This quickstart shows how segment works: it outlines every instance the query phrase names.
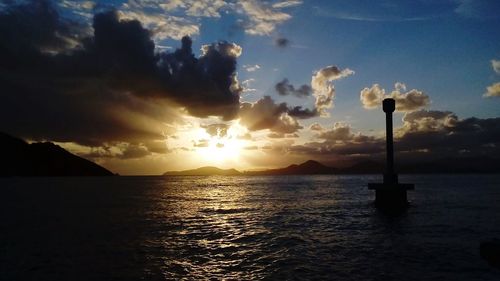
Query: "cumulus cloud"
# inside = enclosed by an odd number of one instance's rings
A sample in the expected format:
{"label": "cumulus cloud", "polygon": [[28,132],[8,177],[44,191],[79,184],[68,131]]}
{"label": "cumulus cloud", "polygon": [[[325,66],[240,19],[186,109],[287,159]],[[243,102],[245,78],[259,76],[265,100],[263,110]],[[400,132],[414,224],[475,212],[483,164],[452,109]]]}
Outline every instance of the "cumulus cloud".
{"label": "cumulus cloud", "polygon": [[418,110],[420,111],[415,111],[405,114],[403,118],[403,126],[396,131],[396,136],[403,136],[408,133],[413,132],[423,132],[440,131],[446,128],[450,128],[456,125],[458,121],[458,117],[452,112],[448,111],[438,111]]}
{"label": "cumulus cloud", "polygon": [[275,85],[275,89],[279,95],[285,96],[288,95],[293,95],[297,97],[306,97],[312,95],[315,97],[314,109],[305,109],[299,106],[290,109],[288,112],[291,116],[304,119],[319,116],[328,116],[327,109],[332,108],[335,95],[335,89],[332,82],[354,74],[354,71],[347,68],[342,70],[335,66],[327,66],[315,72],[311,79],[311,86],[307,85],[303,85],[297,88],[291,84],[286,78]]}
{"label": "cumulus cloud", "polygon": [[242,103],[239,115],[241,124],[246,127],[251,131],[254,131],[268,129],[273,132],[281,134],[281,135],[294,133],[301,129],[302,127],[294,117],[289,114],[290,108],[284,103],[276,104],[270,96],[266,96],[254,103],[247,103],[249,102]]}
{"label": "cumulus cloud", "polygon": [[375,137],[365,135],[359,132],[354,132],[350,125],[346,123],[342,122],[335,122],[332,128],[324,128],[320,126],[313,124],[315,126],[311,126],[312,131],[316,132],[315,136],[317,139],[324,140],[323,144],[334,145],[344,145],[355,144],[359,145],[364,144],[368,144],[374,141],[379,142],[380,140]]}
{"label": "cumulus cloud", "polygon": [[279,95],[285,96],[290,95],[292,95],[301,98],[310,96],[312,93],[312,88],[308,85],[303,85],[298,88],[296,88],[291,84],[289,82],[286,78],[279,82],[275,85],[275,89]]}
{"label": "cumulus cloud", "polygon": [[[493,85],[487,87],[487,90],[483,97],[499,97],[500,95],[500,82],[499,82],[492,84]],[[500,61],[498,60],[491,60],[492,67],[494,71],[498,74],[500,74]]]}
{"label": "cumulus cloud", "polygon": [[500,97],[500,82],[499,82],[492,84],[493,85],[487,87],[487,92],[482,96],[487,97]]}
{"label": "cumulus cloud", "polygon": [[[473,118],[460,119],[451,111],[434,111],[420,110],[404,114],[402,127],[396,129],[394,146],[397,156],[398,162],[432,161],[453,158],[458,156],[475,157],[500,157],[500,118],[491,118],[485,119]],[[313,158],[319,160],[323,159],[329,161],[336,159],[338,163],[355,163],[361,159],[368,160],[383,161],[385,154],[385,137],[381,135],[371,136],[354,131],[348,124],[337,122],[329,129],[314,123],[310,128],[317,140],[298,145],[289,144],[286,148],[286,153],[308,159]],[[272,145],[268,151],[273,151]]]}
{"label": "cumulus cloud", "polygon": [[369,109],[374,109],[378,107],[382,104],[383,99],[386,97],[385,94],[385,90],[381,88],[379,84],[374,84],[369,88],[365,88],[361,91],[360,96],[360,100],[362,103],[364,108]]}
{"label": "cumulus cloud", "polygon": [[395,99],[396,103],[396,111],[405,112],[409,112],[413,111],[418,110],[429,105],[430,103],[430,97],[421,91],[414,89],[406,92],[406,85],[402,83],[398,82],[395,84],[395,88],[390,94],[386,94],[384,89],[381,88],[379,84],[374,84],[369,88],[364,88],[360,93],[360,100],[364,108],[369,109],[373,109],[381,106],[383,99],[387,98],[391,98]]}
{"label": "cumulus cloud", "polygon": [[323,116],[328,116],[326,110],[333,107],[333,102],[335,95],[335,90],[334,86],[332,82],[354,74],[354,71],[347,68],[342,70],[335,66],[327,66],[315,72],[312,78],[311,83],[311,87],[313,91],[313,94],[316,98],[315,107],[319,113]]}
{"label": "cumulus cloud", "polygon": [[[181,47],[173,52],[157,52],[150,31],[144,28],[139,21],[121,19],[115,11],[96,14],[93,19],[93,34],[83,38],[74,30],[78,25],[59,16],[56,10],[45,1],[30,1],[23,4],[16,4],[0,12],[0,25],[1,37],[0,68],[6,70],[0,74],[0,81],[3,88],[0,94],[0,125],[2,129],[14,135],[35,140],[49,140],[75,143],[92,146],[99,146],[116,142],[144,143],[148,141],[164,139],[169,123],[180,122],[180,109],[195,117],[218,116],[226,120],[236,118],[239,109],[241,88],[236,77],[236,61],[242,50],[238,45],[226,42],[219,42],[203,46],[202,55],[196,58],[192,51],[192,43],[189,37],[183,37]],[[66,37],[70,37],[79,43],[79,48],[71,48]],[[47,53],[47,49],[60,51]]]}

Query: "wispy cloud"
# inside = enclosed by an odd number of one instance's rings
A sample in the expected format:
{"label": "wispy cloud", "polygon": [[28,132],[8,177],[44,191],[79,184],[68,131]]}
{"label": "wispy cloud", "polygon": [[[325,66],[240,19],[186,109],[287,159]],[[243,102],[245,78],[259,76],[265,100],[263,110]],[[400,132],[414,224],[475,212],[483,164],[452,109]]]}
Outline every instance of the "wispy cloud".
{"label": "wispy cloud", "polygon": [[500,60],[493,60],[495,59],[491,60],[492,67],[494,71],[498,74],[500,74]]}
{"label": "wispy cloud", "polygon": [[268,3],[255,0],[244,0],[239,3],[239,7],[238,11],[246,16],[248,20],[243,26],[246,33],[253,35],[270,35],[275,30],[277,25],[281,24],[293,17],[289,14],[282,11],[281,8],[299,5],[299,1],[286,1],[272,5],[268,4]]}
{"label": "wispy cloud", "polygon": [[496,0],[459,0],[459,4],[454,11],[458,14],[465,17],[485,20],[492,19],[496,19],[500,18],[500,1]]}
{"label": "wispy cloud", "polygon": [[393,16],[389,16],[385,15],[385,16],[380,15],[380,16],[374,15],[376,16],[370,15],[371,16],[361,14],[339,11],[326,10],[317,6],[316,5],[313,9],[318,16],[336,18],[336,19],[354,21],[380,22],[404,22],[419,21],[423,21],[435,18],[438,16],[429,16],[409,17]]}

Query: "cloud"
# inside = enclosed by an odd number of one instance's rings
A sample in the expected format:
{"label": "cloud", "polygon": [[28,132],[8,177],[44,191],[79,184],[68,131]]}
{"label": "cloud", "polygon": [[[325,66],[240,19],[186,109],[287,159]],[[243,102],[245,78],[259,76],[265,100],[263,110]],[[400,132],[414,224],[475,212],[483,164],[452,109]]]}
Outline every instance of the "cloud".
{"label": "cloud", "polygon": [[187,12],[186,10],[187,15],[198,17],[213,17],[220,18],[219,10],[227,5],[226,1],[218,0],[192,0],[187,2]]}
{"label": "cloud", "polygon": [[333,18],[342,20],[355,21],[378,22],[403,22],[424,21],[448,14],[452,13],[456,5],[455,1],[412,1],[404,0],[388,2],[373,2],[368,3],[363,0],[353,0],[349,1],[335,1],[335,9],[330,9],[314,5],[313,10],[317,16]]}
{"label": "cloud", "polygon": [[276,3],[271,6],[274,8],[284,8],[291,7],[295,6],[300,5],[304,2],[297,0],[287,0],[289,1],[284,1]]}
{"label": "cloud", "polygon": [[354,74],[354,71],[347,68],[342,70],[335,66],[327,66],[315,72],[312,78],[311,83],[311,87],[313,90],[313,94],[316,98],[315,107],[319,113],[323,116],[328,116],[326,110],[333,107],[333,102],[335,95],[335,90],[334,86],[332,82]]}
{"label": "cloud", "polygon": [[123,159],[132,159],[141,158],[150,155],[151,153],[147,148],[139,145],[129,144],[128,144],[121,154],[117,155],[118,158]]}
{"label": "cloud", "polygon": [[[243,25],[246,33],[253,35],[270,35],[275,30],[276,26],[292,18],[292,16],[284,12],[281,12],[280,9],[285,7],[294,6],[296,5],[286,5],[285,3],[290,3],[290,1],[286,1],[279,3],[275,3],[274,6],[266,2],[254,0],[245,0],[238,3],[242,13],[244,13],[248,18],[248,22]],[[296,3],[297,5],[301,3]]]}
{"label": "cloud", "polygon": [[403,119],[404,123],[401,129],[397,130],[397,138],[396,147],[401,151],[427,151],[427,157],[454,157],[465,152],[472,157],[500,157],[500,118],[489,118],[485,119],[473,118],[459,119],[454,113],[446,111],[418,111],[411,113],[407,113]]}
{"label": "cloud", "polygon": [[285,96],[288,95],[293,95],[297,97],[306,97],[312,94],[315,98],[315,105],[314,109],[305,109],[299,106],[297,106],[288,110],[289,115],[302,119],[320,116],[328,116],[327,109],[332,108],[335,95],[335,89],[332,82],[354,74],[354,71],[347,68],[342,70],[335,66],[327,66],[315,72],[311,79],[311,86],[303,85],[296,89],[286,78],[274,86],[279,95]]}
{"label": "cloud", "polygon": [[91,147],[90,149],[79,147],[73,148],[71,143],[69,144],[62,144],[65,146],[76,152],[77,155],[87,158],[97,160],[101,160],[107,158],[115,158],[124,160],[133,159],[137,159],[145,157],[153,154],[154,153],[162,153],[160,154],[171,152],[167,149],[165,141],[154,141],[156,142],[142,143],[117,143],[113,145],[105,145],[97,147]]}
{"label": "cloud", "polygon": [[[417,161],[430,161],[463,156],[481,158],[487,157],[491,158],[500,157],[500,118],[489,118],[485,119],[473,118],[459,119],[453,112],[432,110],[434,111],[420,110],[404,114],[403,125],[395,130],[395,149],[397,156],[398,162],[409,163]],[[346,123],[337,122],[330,128],[325,128],[317,123],[310,126],[316,140],[298,145],[289,144],[285,149],[281,146],[273,149],[272,144],[267,151],[286,151],[290,157],[296,156],[305,159],[315,159],[327,161],[335,160],[337,164],[342,163],[354,163],[360,160],[368,160],[383,161],[385,156],[385,137],[381,135],[377,136],[371,136],[356,132]]]}
{"label": "cloud", "polygon": [[[219,42],[203,46],[202,55],[196,58],[191,49],[192,42],[189,37],[183,37],[181,48],[171,52],[157,52],[150,31],[142,27],[139,21],[121,19],[115,11],[96,14],[93,20],[93,33],[85,37],[79,32],[80,26],[59,16],[56,10],[45,1],[31,1],[26,4],[14,5],[0,12],[0,44],[3,48],[0,54],[0,68],[4,69],[0,75],[1,90],[0,95],[0,127],[11,134],[34,140],[47,140],[76,143],[95,147],[123,142],[143,143],[165,139],[169,124],[182,123],[181,111],[197,117],[217,116],[229,121],[237,116],[240,104],[239,97],[242,90],[236,76],[236,60],[243,50],[238,45],[226,42]],[[73,48],[67,38],[77,41],[79,47]]]}
{"label": "cloud", "polygon": [[381,88],[379,84],[374,84],[369,88],[365,88],[361,91],[360,96],[360,100],[364,108],[369,109],[374,109],[378,107],[382,104],[383,99],[386,97],[385,94],[385,90]]}
{"label": "cloud", "polygon": [[220,18],[222,13],[231,13],[239,16],[238,21],[247,34],[254,35],[270,35],[278,26],[293,17],[281,10],[299,6],[303,1],[284,1],[271,3],[267,1],[253,0],[230,1],[218,0],[179,0],[169,1],[159,0],[112,2],[114,1],[101,2],[97,4],[91,1],[75,1],[65,0],[58,3],[59,7],[67,12],[82,16],[84,21],[92,18],[91,10],[106,10],[115,9],[122,19],[133,19],[141,21],[152,33],[153,39],[157,42],[164,39],[172,39],[179,40],[186,35],[192,36],[199,34],[203,18]]}
{"label": "cloud", "polygon": [[300,119],[307,119],[319,116],[319,112],[315,109],[312,109],[304,108],[301,106],[295,106],[293,107],[289,107],[287,111],[287,114],[293,117]]}
{"label": "cloud", "polygon": [[487,92],[482,96],[487,97],[500,97],[500,82],[499,82],[492,84],[493,85],[487,87]]}
{"label": "cloud", "polygon": [[498,12],[500,9],[500,2],[495,0],[460,0],[458,5],[455,10],[456,13],[464,17],[480,19],[484,20],[491,19],[496,19],[500,17]]}
{"label": "cloud", "polygon": [[348,124],[340,122],[336,122],[331,130],[321,131],[317,134],[316,138],[323,139],[330,142],[334,142],[351,140],[353,137],[353,135],[351,131],[351,127]]}
{"label": "cloud", "polygon": [[288,78],[287,80],[286,78],[279,82],[275,85],[275,89],[279,95],[283,96],[292,95],[301,98],[310,96],[312,93],[312,88],[308,85],[303,85],[296,89],[294,86],[289,83]]}
{"label": "cloud", "polygon": [[257,64],[253,65],[243,65],[243,68],[248,72],[253,72],[259,70],[261,67]]}
{"label": "cloud", "polygon": [[494,71],[498,74],[500,74],[500,60],[491,60],[492,67]]}
{"label": "cloud", "polygon": [[312,131],[316,131],[317,132],[322,131],[325,129],[318,123],[314,123],[310,125],[309,129]]}
{"label": "cloud", "polygon": [[281,37],[274,39],[274,43],[277,47],[284,48],[288,47],[290,44],[290,40],[286,38],[282,37]]}
{"label": "cloud", "polygon": [[288,113],[290,109],[288,107],[286,103],[277,104],[268,96],[264,96],[263,98],[254,103],[247,103],[249,102],[242,103],[239,115],[240,119],[240,123],[251,131],[255,131],[267,129],[273,132],[283,134],[289,134],[297,132],[298,130],[302,128],[296,119]]}
{"label": "cloud", "polygon": [[364,88],[360,93],[360,100],[364,108],[369,109],[374,109],[380,107],[384,98],[391,98],[395,99],[396,103],[396,111],[404,112],[408,112],[418,110],[429,105],[430,103],[430,97],[421,91],[414,89],[406,92],[406,85],[402,83],[398,82],[395,84],[395,88],[389,95],[385,94],[385,90],[381,88],[379,84],[374,84],[369,88]]}
{"label": "cloud", "polygon": [[192,141],[194,147],[201,148],[210,146],[209,145],[209,140],[205,139],[201,139],[197,141]]}
{"label": "cloud", "polygon": [[205,129],[208,134],[213,137],[217,137],[222,138],[227,136],[227,132],[230,126],[226,124],[218,123],[220,124],[201,125],[201,127]]}
{"label": "cloud", "polygon": [[[165,1],[149,0],[147,1],[131,1],[118,5],[111,3],[118,12],[122,19],[133,19],[138,20],[143,23],[146,27],[152,31],[153,38],[157,41],[170,38],[178,40],[187,35],[191,36],[199,34],[200,28],[200,23],[195,19],[204,17],[213,18],[221,18],[220,11],[229,5],[227,2],[222,0],[185,0]],[[186,16],[175,16],[184,14]]]}
{"label": "cloud", "polygon": [[168,15],[161,13],[150,13],[139,10],[125,9],[116,11],[121,20],[136,20],[141,22],[144,26],[150,30],[153,38],[157,41],[171,38],[172,39],[178,40],[187,35],[191,36],[199,34],[200,26],[196,23],[194,23],[188,19],[180,17]]}
{"label": "cloud", "polygon": [[[499,82],[492,84],[493,85],[487,87],[487,92],[482,96],[485,97],[499,97],[500,95],[500,82]],[[498,74],[500,74],[500,61],[498,60],[491,60],[492,67],[494,71]]]}
{"label": "cloud", "polygon": [[403,118],[403,126],[396,130],[396,136],[403,136],[408,133],[417,132],[422,132],[441,131],[446,128],[450,128],[456,125],[458,121],[458,117],[452,112],[448,111],[438,111],[418,110],[420,111],[415,111],[405,114]]}

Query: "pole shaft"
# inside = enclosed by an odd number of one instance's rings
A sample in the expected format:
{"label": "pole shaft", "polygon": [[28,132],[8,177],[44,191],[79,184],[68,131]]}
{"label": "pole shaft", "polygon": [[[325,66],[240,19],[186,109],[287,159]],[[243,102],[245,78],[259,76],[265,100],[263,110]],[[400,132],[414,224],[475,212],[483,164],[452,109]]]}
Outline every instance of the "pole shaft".
{"label": "pole shaft", "polygon": [[386,173],[389,175],[394,175],[394,161],[393,140],[393,129],[392,112],[386,112],[386,148],[387,160]]}

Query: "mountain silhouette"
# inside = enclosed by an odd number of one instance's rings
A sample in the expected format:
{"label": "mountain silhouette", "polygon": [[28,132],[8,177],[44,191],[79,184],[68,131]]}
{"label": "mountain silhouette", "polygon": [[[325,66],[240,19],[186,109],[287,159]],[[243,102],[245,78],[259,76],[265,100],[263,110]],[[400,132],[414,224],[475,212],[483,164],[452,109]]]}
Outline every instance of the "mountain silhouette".
{"label": "mountain silhouette", "polygon": [[326,174],[334,174],[338,172],[338,169],[332,167],[326,166],[316,161],[312,160],[309,160],[299,165],[293,164],[287,167],[278,169],[272,169],[260,171],[248,171],[244,173],[247,175],[303,175]]}
{"label": "mountain silhouette", "polygon": [[227,176],[236,175],[242,175],[242,173],[234,169],[225,169],[227,170],[217,168],[215,167],[208,166],[206,167],[201,167],[196,169],[180,171],[169,171],[164,173],[163,175],[170,176],[198,176],[219,175]]}
{"label": "mountain silhouette", "polygon": [[88,160],[72,154],[59,146],[49,142],[37,143],[29,144],[22,140],[0,132],[0,176],[110,176],[114,174],[106,169]]}
{"label": "mountain silhouette", "polygon": [[[367,160],[358,162],[349,167],[339,168],[327,166],[317,161],[309,160],[300,164],[293,164],[283,168],[271,169],[256,171],[246,171],[240,172],[234,169],[229,169],[225,170],[214,167],[203,167],[196,169],[181,171],[170,171],[163,174],[166,175],[198,175],[202,176],[215,175],[248,175],[252,176],[271,175],[309,175],[332,174],[379,174],[384,172],[385,168],[385,164],[371,160]],[[500,169],[495,164],[499,160],[492,158],[450,158],[429,162],[423,162],[399,165],[397,171],[404,174],[424,174],[447,173],[451,174],[460,173],[500,173]],[[487,165],[479,165],[482,163]]]}

